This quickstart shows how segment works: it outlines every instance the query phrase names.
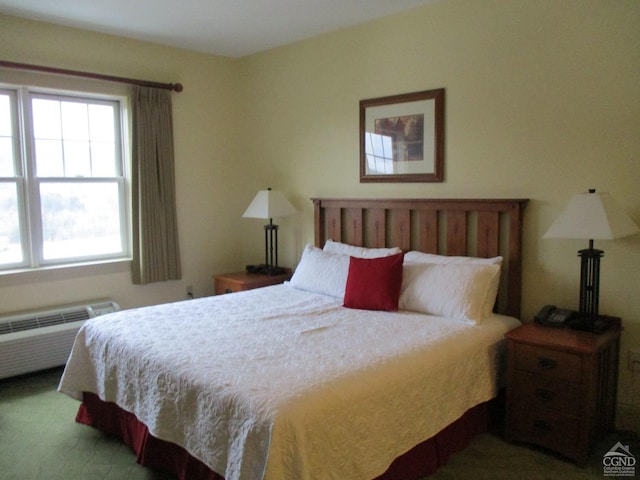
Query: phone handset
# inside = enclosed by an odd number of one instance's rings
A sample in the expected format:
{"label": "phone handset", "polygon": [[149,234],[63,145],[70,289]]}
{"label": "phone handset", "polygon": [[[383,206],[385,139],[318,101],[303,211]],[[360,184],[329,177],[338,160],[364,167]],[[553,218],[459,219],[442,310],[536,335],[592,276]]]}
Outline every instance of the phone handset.
{"label": "phone handset", "polygon": [[536,322],[550,326],[563,327],[567,325],[567,323],[576,317],[577,313],[571,310],[559,308],[553,305],[545,305],[534,317]]}

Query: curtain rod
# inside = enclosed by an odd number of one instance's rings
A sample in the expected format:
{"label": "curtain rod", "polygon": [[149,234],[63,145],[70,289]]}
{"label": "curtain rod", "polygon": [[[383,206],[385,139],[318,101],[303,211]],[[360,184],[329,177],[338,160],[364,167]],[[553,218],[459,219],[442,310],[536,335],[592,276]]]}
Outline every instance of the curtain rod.
{"label": "curtain rod", "polygon": [[67,75],[109,81],[157,88],[180,92],[184,89],[182,83],[162,83],[158,82],[134,79],[108,75],[86,72],[34,65],[0,60],[0,67],[23,70],[28,70],[63,75]]}

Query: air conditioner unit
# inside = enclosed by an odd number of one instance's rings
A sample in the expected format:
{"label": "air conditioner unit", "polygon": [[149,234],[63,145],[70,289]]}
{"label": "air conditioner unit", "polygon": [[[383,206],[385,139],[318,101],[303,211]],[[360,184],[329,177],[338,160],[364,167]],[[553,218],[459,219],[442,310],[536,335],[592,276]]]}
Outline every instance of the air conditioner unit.
{"label": "air conditioner unit", "polygon": [[82,325],[87,319],[100,315],[114,312],[120,309],[119,305],[111,300],[99,300],[80,304],[61,306],[0,316],[0,379],[63,365],[67,362],[76,334]]}

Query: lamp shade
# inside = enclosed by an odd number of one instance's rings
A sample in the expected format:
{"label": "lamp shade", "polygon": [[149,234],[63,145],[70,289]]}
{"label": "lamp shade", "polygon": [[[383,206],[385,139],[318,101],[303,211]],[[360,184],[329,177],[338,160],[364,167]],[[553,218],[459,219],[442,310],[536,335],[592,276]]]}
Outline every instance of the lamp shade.
{"label": "lamp shade", "polygon": [[593,240],[611,240],[631,235],[640,232],[639,228],[618,205],[608,193],[598,193],[591,191],[587,193],[575,194],[562,212],[542,238],[586,239]]}
{"label": "lamp shade", "polygon": [[293,215],[298,212],[281,192],[268,189],[259,191],[243,215],[244,218],[253,218],[268,219]]}

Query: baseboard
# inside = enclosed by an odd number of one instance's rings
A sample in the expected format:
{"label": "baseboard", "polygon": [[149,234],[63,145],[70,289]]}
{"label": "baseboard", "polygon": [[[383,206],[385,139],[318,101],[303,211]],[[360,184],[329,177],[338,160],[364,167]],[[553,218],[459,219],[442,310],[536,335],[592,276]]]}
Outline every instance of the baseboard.
{"label": "baseboard", "polygon": [[640,407],[631,404],[617,403],[616,424],[616,429],[623,431],[632,431],[640,434]]}

